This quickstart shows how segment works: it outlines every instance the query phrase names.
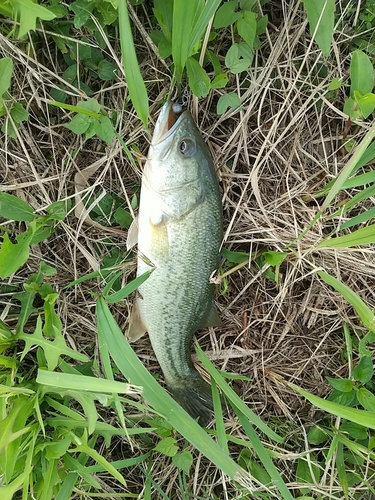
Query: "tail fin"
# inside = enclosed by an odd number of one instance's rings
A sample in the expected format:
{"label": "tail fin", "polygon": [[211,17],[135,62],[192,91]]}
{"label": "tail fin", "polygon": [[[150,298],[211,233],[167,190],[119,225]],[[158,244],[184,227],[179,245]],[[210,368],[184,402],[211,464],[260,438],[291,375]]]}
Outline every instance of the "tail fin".
{"label": "tail fin", "polygon": [[212,397],[211,386],[207,383],[197,374],[197,376],[185,379],[178,385],[173,384],[168,387],[170,391],[176,400],[190,415],[193,419],[198,419],[198,423],[202,426],[208,425],[214,410]]}

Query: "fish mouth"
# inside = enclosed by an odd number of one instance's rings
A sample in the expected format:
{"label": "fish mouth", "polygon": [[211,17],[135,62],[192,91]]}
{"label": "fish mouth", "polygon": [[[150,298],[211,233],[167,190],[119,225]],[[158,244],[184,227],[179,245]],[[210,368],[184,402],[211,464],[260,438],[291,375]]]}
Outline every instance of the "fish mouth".
{"label": "fish mouth", "polygon": [[187,111],[183,111],[181,106],[181,112],[176,112],[176,108],[180,105],[175,104],[171,101],[167,101],[164,105],[159,115],[158,119],[156,123],[154,132],[151,143],[151,146],[155,146],[159,144],[173,134],[178,127],[184,119],[187,114]]}

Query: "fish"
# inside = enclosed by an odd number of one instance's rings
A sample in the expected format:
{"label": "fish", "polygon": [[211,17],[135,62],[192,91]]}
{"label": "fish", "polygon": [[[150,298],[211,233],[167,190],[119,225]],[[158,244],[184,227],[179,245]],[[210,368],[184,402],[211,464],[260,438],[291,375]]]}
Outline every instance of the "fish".
{"label": "fish", "polygon": [[211,154],[189,111],[182,109],[181,105],[167,101],[162,108],[156,123],[142,177],[138,217],[133,222],[128,234],[127,248],[138,244],[137,277],[152,269],[150,276],[139,286],[131,315],[128,336],[130,341],[135,340],[147,332],[154,352],[162,370],[167,387],[174,399],[202,426],[206,426],[212,417],[213,407],[211,387],[194,368],[191,357],[191,347],[193,336],[198,329],[222,324],[213,299],[212,277],[218,269],[220,248],[223,236],[222,205],[219,184]]}

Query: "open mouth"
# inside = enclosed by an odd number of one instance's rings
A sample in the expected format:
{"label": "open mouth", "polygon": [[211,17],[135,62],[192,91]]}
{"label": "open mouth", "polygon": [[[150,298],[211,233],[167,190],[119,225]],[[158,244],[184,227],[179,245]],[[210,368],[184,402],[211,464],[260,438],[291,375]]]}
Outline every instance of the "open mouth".
{"label": "open mouth", "polygon": [[151,145],[156,145],[167,138],[168,136],[172,134],[182,120],[185,113],[181,105],[174,103],[168,100],[164,105],[157,120],[152,140]]}

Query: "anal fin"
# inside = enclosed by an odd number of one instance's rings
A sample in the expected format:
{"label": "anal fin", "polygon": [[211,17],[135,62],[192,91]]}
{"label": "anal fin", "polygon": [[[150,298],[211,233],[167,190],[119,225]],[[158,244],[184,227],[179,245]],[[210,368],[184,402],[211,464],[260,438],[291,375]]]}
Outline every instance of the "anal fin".
{"label": "anal fin", "polygon": [[126,335],[127,339],[131,342],[135,341],[142,337],[147,331],[147,328],[144,326],[139,309],[139,306],[137,300],[135,300],[131,313],[129,322],[130,324],[128,331]]}
{"label": "anal fin", "polygon": [[222,321],[220,317],[217,309],[215,305],[213,300],[212,300],[209,305],[206,312],[203,317],[199,326],[201,328],[214,327],[218,327],[222,326]]}

